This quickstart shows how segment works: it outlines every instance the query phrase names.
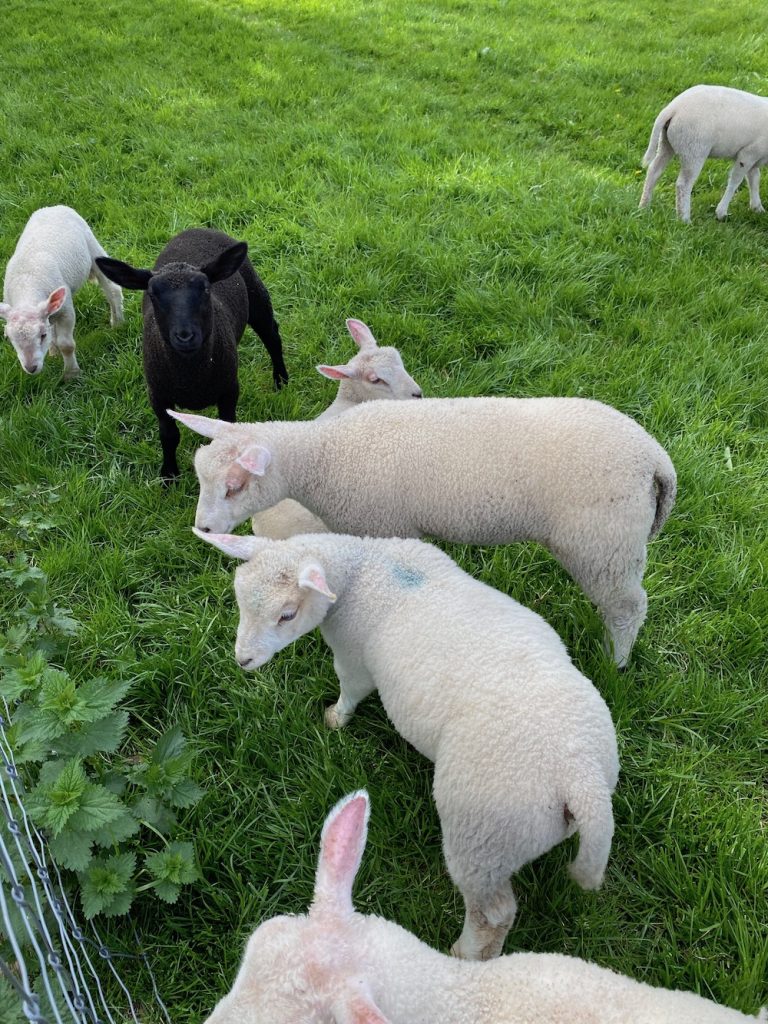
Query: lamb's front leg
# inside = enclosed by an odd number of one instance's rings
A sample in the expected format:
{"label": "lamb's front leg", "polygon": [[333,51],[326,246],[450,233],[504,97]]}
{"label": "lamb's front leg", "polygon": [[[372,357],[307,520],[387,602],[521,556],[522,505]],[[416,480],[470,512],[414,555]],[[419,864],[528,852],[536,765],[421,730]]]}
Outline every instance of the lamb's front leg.
{"label": "lamb's front leg", "polygon": [[74,331],[76,316],[73,304],[70,296],[69,296],[54,320],[49,321],[54,335],[52,343],[61,354],[64,362],[63,379],[70,379],[78,375],[80,370],[75,353]]}
{"label": "lamb's front leg", "polygon": [[376,689],[376,684],[368,671],[360,663],[353,666],[345,666],[336,654],[334,660],[334,667],[340,683],[340,691],[338,701],[333,705],[327,708],[325,714],[325,722],[328,727],[334,729],[341,728],[347,724],[358,704],[362,700]]}
{"label": "lamb's front leg", "polygon": [[729,205],[736,191],[744,178],[747,174],[747,169],[740,154],[732,165],[726,189],[721,199],[716,208],[716,219],[723,220],[727,215]]}
{"label": "lamb's front leg", "polygon": [[152,406],[158,421],[159,431],[163,457],[160,473],[163,485],[167,486],[180,475],[176,454],[180,439],[180,434],[175,420],[168,416],[166,409],[175,407],[169,402],[156,403],[153,399]]}

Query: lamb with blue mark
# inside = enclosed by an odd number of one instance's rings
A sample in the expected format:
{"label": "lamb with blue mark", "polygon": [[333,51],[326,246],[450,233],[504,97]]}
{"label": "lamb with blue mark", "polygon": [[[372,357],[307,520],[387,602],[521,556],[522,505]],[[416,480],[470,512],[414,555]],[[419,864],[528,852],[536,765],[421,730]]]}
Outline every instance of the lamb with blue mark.
{"label": "lamb with blue mark", "polygon": [[376,689],[395,729],[435,765],[434,796],[442,826],[446,865],[466,904],[465,926],[453,952],[467,959],[498,957],[517,910],[509,876],[578,830],[581,844],[569,872],[583,889],[596,889],[602,881],[613,837],[611,797],[618,775],[617,744],[610,713],[594,686],[574,667],[559,636],[540,616],[468,575],[440,550],[419,540],[362,538],[334,534],[304,535],[281,541],[197,532],[200,537],[234,557],[250,559],[234,576],[240,615],[235,651],[239,666],[251,672],[302,635],[318,626],[332,652],[340,686],[339,698],[325,713],[330,728],[346,726],[359,702]]}

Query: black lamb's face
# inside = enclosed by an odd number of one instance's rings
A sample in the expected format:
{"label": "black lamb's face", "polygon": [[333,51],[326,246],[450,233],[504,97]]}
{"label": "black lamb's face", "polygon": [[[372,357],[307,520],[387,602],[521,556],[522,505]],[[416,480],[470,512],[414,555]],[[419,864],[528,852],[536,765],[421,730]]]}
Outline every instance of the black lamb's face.
{"label": "black lamb's face", "polygon": [[198,352],[211,331],[211,312],[210,281],[203,272],[191,268],[182,270],[156,271],[149,282],[147,292],[152,302],[159,329],[164,340],[176,354],[191,355]]}

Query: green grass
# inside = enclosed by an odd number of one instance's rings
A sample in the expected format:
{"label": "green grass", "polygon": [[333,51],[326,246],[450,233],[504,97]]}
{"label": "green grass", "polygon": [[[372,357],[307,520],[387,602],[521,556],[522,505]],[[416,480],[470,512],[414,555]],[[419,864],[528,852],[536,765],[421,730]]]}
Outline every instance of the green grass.
{"label": "green grass", "polygon": [[[333,397],[313,364],[344,361],[352,350],[343,317],[360,316],[381,341],[400,346],[409,369],[429,394],[583,395],[598,398],[635,417],[667,447],[678,469],[680,499],[648,562],[649,615],[628,671],[620,675],[601,654],[598,615],[550,557],[532,546],[450,549],[462,565],[545,615],[610,704],[619,734],[622,774],[615,800],[616,836],[604,889],[583,895],[563,870],[573,851],[564,845],[522,872],[515,883],[521,908],[506,949],[567,951],[651,982],[694,990],[750,1012],[768,999],[766,792],[768,421],[766,226],[739,191],[724,225],[712,216],[728,173],[724,162],[708,163],[694,192],[692,227],[674,220],[674,168],[661,179],[651,211],[636,211],[643,178],[639,166],[655,115],[676,92],[703,79],[768,94],[768,44],[751,3],[571,1],[567,3],[370,0],[231,0],[224,2],[6,0],[0,167],[0,259],[5,263],[30,212],[59,201],[78,208],[112,256],[149,266],[173,232],[208,224],[245,238],[271,292],[284,340],[291,386],[274,395],[266,353],[249,330],[241,346],[241,419],[312,417]],[[0,357],[0,485],[43,481],[60,489],[59,523],[34,552],[55,593],[86,625],[68,652],[71,671],[130,670],[137,680],[130,701],[139,735],[153,736],[176,719],[199,744],[198,772],[208,796],[185,820],[198,848],[204,881],[169,910],[145,903],[138,920],[174,1020],[201,1020],[232,981],[246,934],[264,916],[305,909],[311,893],[319,830],[331,803],[353,788],[367,785],[374,801],[369,846],[355,894],[359,908],[385,914],[445,950],[461,928],[461,902],[443,868],[429,765],[394,734],[376,698],[368,700],[342,735],[324,730],[321,710],[337,693],[331,658],[318,635],[304,638],[255,675],[245,677],[235,665],[232,565],[190,535],[196,493],[189,433],[180,448],[183,481],[167,494],[158,484],[160,449],[141,378],[139,297],[126,293],[127,322],[110,332],[102,294],[88,285],[76,299],[80,380],[65,384],[53,358],[39,378],[24,377],[9,345]],[[131,981],[140,1000],[147,997],[146,978]]]}

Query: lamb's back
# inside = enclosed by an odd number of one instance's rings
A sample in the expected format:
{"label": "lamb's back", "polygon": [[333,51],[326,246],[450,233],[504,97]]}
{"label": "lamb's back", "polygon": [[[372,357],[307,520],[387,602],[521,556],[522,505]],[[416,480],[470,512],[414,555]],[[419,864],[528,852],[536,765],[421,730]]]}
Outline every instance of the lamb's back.
{"label": "lamb's back", "polygon": [[53,289],[65,283],[73,293],[86,281],[91,271],[92,257],[87,240],[92,234],[87,223],[75,210],[65,206],[40,208],[31,215],[24,228],[6,268],[4,298],[12,305],[35,298],[47,296]]}
{"label": "lamb's back", "polygon": [[648,487],[662,449],[636,422],[602,403],[577,398],[473,398],[368,403],[316,426],[323,432],[318,458],[308,470],[311,490],[320,498],[316,511],[333,530],[379,536],[432,534],[446,540],[486,543],[528,539],[547,540],[575,505],[585,510],[606,506],[613,497],[616,510],[636,495],[639,471]]}
{"label": "lamb's back", "polygon": [[670,118],[667,135],[675,151],[693,150],[705,145],[709,150],[708,155],[717,158],[732,158],[744,147],[752,145],[759,139],[768,140],[768,99],[740,90],[721,86],[697,85],[681,94],[665,109]]}

